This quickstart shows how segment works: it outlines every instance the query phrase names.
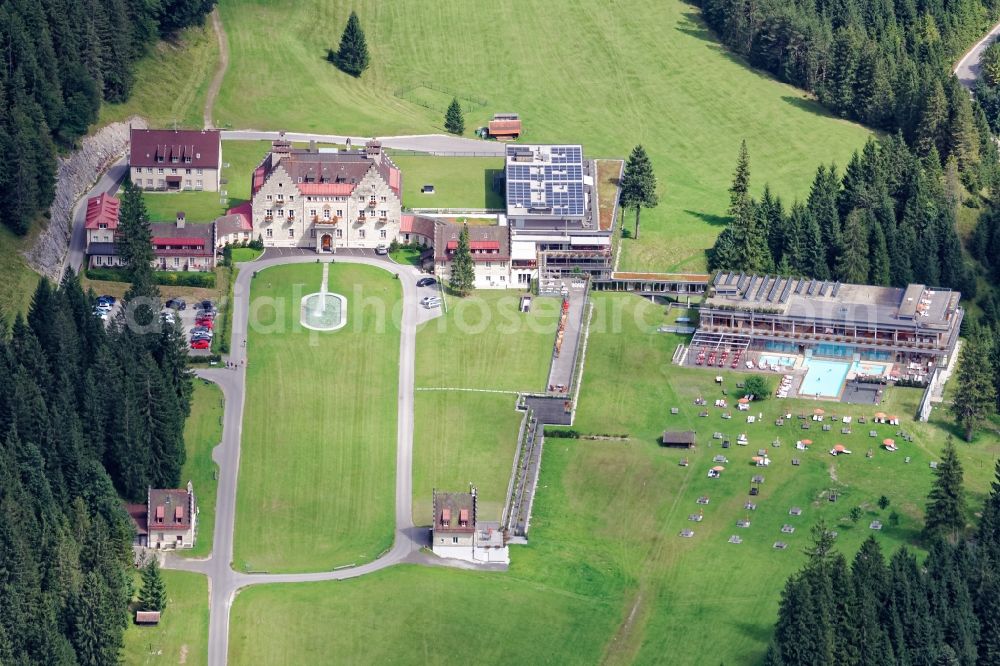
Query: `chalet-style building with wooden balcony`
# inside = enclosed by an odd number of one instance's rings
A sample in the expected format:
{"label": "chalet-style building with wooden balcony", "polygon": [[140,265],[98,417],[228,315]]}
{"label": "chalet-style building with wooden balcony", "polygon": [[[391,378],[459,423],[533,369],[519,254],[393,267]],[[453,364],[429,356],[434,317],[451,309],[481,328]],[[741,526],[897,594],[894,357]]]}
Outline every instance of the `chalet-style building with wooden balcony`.
{"label": "chalet-style building with wooden balcony", "polygon": [[272,143],[272,150],[254,171],[252,178],[252,233],[261,236],[266,247],[308,247],[320,252],[332,252],[337,248],[374,248],[400,239],[402,174],[377,141],[370,141],[361,150],[343,150],[319,148],[293,148],[290,142],[280,138]]}

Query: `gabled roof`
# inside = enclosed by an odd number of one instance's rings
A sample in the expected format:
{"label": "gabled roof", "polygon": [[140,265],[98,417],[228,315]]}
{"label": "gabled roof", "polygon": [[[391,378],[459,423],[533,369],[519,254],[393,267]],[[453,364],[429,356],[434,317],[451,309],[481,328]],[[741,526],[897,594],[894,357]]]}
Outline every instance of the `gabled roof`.
{"label": "gabled roof", "polygon": [[472,493],[451,493],[434,491],[433,496],[434,521],[433,528],[435,532],[450,533],[465,533],[472,534],[475,529],[475,500]]}
{"label": "gabled roof", "polygon": [[187,168],[207,168],[218,169],[221,155],[221,133],[217,130],[180,130],[158,129],[131,129],[130,167],[161,167],[175,165]]}
{"label": "gabled roof", "polygon": [[400,229],[401,233],[411,233],[421,235],[429,239],[434,239],[436,221],[435,219],[412,214],[405,213],[401,215]]}
{"label": "gabled roof", "polygon": [[185,489],[148,489],[148,498],[147,531],[184,531],[190,529],[192,525],[192,510],[194,506],[194,499],[192,494]]}
{"label": "gabled roof", "polygon": [[220,217],[215,220],[216,228],[216,232],[220,237],[233,233],[245,231],[252,231],[252,206],[250,202],[245,202],[237,206],[230,208],[225,215]]}
{"label": "gabled roof", "polygon": [[[509,228],[505,226],[491,225],[487,226],[469,225],[469,243],[472,256],[474,262],[493,261],[505,261],[510,259],[510,247]],[[449,260],[457,248],[459,236],[462,230],[462,225],[439,221],[436,226],[434,239],[435,261],[442,261]]]}
{"label": "gabled roof", "polygon": [[101,193],[100,195],[89,198],[87,204],[85,229],[100,229],[102,224],[107,225],[106,229],[117,229],[120,203],[118,199],[105,193]]}

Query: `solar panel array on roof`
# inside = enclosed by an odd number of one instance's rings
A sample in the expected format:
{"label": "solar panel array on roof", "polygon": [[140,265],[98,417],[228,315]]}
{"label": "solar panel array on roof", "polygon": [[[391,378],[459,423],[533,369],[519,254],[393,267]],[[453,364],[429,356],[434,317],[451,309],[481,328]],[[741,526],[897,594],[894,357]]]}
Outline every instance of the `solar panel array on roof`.
{"label": "solar panel array on roof", "polygon": [[806,281],[802,279],[799,279],[796,285],[794,292],[796,295],[800,294],[805,286]]}
{"label": "solar panel array on roof", "polygon": [[836,297],[838,295],[841,285],[839,281],[834,284],[831,294],[832,297]]}
{"label": "solar panel array on roof", "polygon": [[817,286],[817,282],[815,280],[811,280],[808,287],[807,292],[808,295],[811,296],[813,295]]}
{"label": "solar panel array on roof", "polygon": [[760,301],[768,286],[770,278],[765,275],[762,280],[758,288],[754,297],[754,300]]}
{"label": "solar panel array on roof", "polygon": [[780,295],[779,299],[779,303],[783,303],[787,302],[792,286],[794,279],[789,278],[786,282],[784,287]]}
{"label": "solar panel array on roof", "polygon": [[774,281],[766,299],[770,302],[773,302],[775,296],[782,282],[781,278],[779,278]]}
{"label": "solar panel array on roof", "polygon": [[[507,207],[531,213],[561,216],[583,216],[585,212],[585,196],[582,147],[578,146],[540,146],[532,148],[528,146],[512,147],[508,147],[508,156],[514,159],[507,164],[505,175],[506,181]],[[518,214],[509,210],[508,214]]]}

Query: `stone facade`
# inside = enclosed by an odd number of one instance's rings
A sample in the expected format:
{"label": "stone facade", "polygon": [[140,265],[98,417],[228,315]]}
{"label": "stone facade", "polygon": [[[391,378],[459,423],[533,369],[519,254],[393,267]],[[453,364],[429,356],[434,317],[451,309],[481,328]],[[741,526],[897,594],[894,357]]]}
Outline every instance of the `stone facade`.
{"label": "stone facade", "polygon": [[400,239],[401,203],[401,173],[379,147],[370,144],[366,150],[324,153],[313,150],[294,150],[275,143],[275,147],[255,171],[252,201],[252,218],[253,234],[261,236],[266,247],[308,247],[320,252],[331,252],[338,248],[374,248]]}

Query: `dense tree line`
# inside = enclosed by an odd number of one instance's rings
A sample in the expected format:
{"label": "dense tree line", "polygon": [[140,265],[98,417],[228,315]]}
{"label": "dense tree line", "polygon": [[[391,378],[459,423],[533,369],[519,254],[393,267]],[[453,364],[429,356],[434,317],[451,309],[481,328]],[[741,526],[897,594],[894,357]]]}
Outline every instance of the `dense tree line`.
{"label": "dense tree line", "polygon": [[6,0],[0,4],[0,49],[4,56],[0,71],[0,150],[6,157],[0,164],[0,197],[5,203],[3,222],[17,233],[26,233],[34,219],[49,206],[54,194],[55,156],[57,147],[71,147],[96,119],[101,101],[120,102],[127,100],[134,82],[133,65],[157,38],[202,20],[215,0]]}
{"label": "dense tree line", "polygon": [[[11,326],[0,328],[0,516],[0,664],[117,664],[131,591],[127,575],[133,533],[118,497],[144,502],[147,487],[178,487],[184,458],[183,423],[190,409],[191,384],[183,336],[178,327],[157,325],[158,293],[147,284],[132,288],[124,300],[123,315],[107,327],[93,314],[94,296],[83,291],[76,275],[69,273],[57,289],[41,280],[26,318],[19,314]],[[126,196],[122,217],[133,216],[132,226],[142,226],[146,211]],[[143,325],[136,323],[136,312],[155,315]]]}
{"label": "dense tree line", "polygon": [[914,153],[898,135],[878,142],[870,139],[862,151],[856,152],[841,176],[835,165],[819,166],[806,202],[794,202],[787,210],[780,198],[766,187],[759,202],[749,196],[749,158],[743,145],[730,193],[730,223],[709,252],[709,267],[713,270],[726,269],[840,280],[845,282],[899,286],[913,282],[959,289],[967,299],[976,295],[975,271],[963,254],[955,223],[960,190],[955,159],[949,159],[942,169],[934,147],[925,159]]}
{"label": "dense tree line", "polygon": [[981,110],[971,104],[950,72],[951,63],[986,31],[1000,12],[998,0],[698,0],[706,20],[728,47],[747,58],[751,65],[769,71],[781,79],[816,94],[820,102],[835,113],[879,129],[897,132],[925,158],[933,146],[943,160],[954,155],[962,172],[973,184],[979,179],[976,148],[986,120]]}
{"label": "dense tree line", "polygon": [[930,552],[923,565],[906,546],[886,558],[874,536],[864,542],[851,563],[833,549],[832,533],[822,524],[816,527],[806,566],[787,581],[782,596],[774,636],[764,663],[787,666],[813,664],[930,666],[935,664],[988,665],[1000,663],[1000,517],[1000,462],[977,529],[970,540],[964,539],[965,511],[962,472],[953,444],[948,441],[927,507],[927,536]]}

